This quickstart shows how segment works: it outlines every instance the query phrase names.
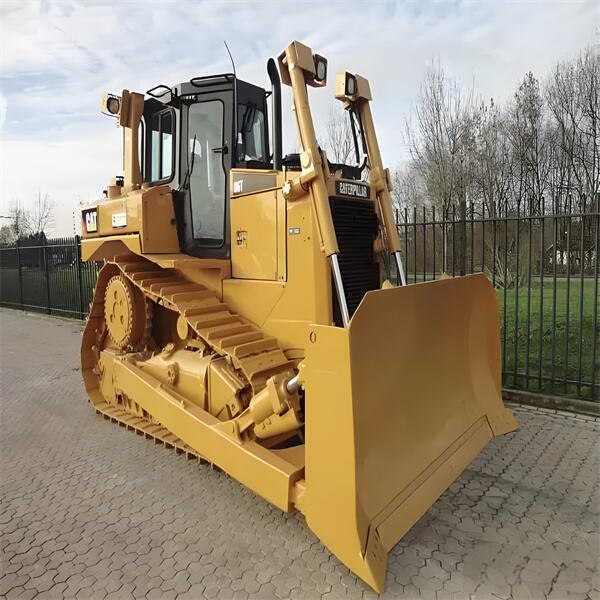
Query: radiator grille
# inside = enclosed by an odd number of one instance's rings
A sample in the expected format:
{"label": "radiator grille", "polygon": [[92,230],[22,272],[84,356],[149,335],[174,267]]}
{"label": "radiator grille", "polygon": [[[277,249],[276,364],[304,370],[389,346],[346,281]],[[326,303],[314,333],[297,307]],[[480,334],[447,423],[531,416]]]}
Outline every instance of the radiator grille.
{"label": "radiator grille", "polygon": [[[373,253],[373,243],[378,233],[378,222],[372,201],[352,200],[342,198],[332,197],[330,201],[334,226],[340,253],[338,257],[349,313],[351,317],[367,291],[379,289],[379,268]],[[336,295],[334,290],[333,294],[334,310],[334,319],[337,324],[342,324]]]}

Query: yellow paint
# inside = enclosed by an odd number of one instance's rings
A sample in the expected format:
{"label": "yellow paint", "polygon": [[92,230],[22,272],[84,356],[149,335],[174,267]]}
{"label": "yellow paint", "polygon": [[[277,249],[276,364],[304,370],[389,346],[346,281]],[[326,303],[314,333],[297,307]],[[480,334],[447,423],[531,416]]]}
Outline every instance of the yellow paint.
{"label": "yellow paint", "polygon": [[273,281],[271,282],[246,279],[225,279],[223,283],[223,300],[229,304],[234,311],[244,315],[249,319],[264,329],[267,319],[286,290],[286,283]]}
{"label": "yellow paint", "polygon": [[[155,253],[178,253],[179,249],[171,190],[166,186],[157,186],[144,190],[134,190],[115,199],[107,199],[97,205],[97,232],[86,234],[85,222],[82,218],[82,234],[83,242],[82,247],[88,247],[85,260],[99,249],[102,244],[118,239],[125,240],[124,236],[136,233],[142,246],[139,251],[129,248],[135,252],[150,254]],[[114,226],[112,220],[124,214],[124,226]]]}
{"label": "yellow paint", "polygon": [[[382,591],[387,552],[454,480],[493,436],[516,429],[516,421],[502,405],[500,385],[500,347],[497,304],[494,290],[484,274],[369,292],[346,329],[315,327],[306,348],[304,376],[307,397],[306,422],[306,515],[309,526],[340,559],[377,590]],[[497,416],[509,417],[503,430],[492,432],[489,422]],[[363,557],[372,531],[375,554]],[[444,455],[454,443],[454,452]],[[405,493],[412,486],[411,496]]]}
{"label": "yellow paint", "polygon": [[277,263],[278,241],[276,191],[267,191],[231,198],[231,239],[232,277],[240,279],[251,279],[278,280]]}

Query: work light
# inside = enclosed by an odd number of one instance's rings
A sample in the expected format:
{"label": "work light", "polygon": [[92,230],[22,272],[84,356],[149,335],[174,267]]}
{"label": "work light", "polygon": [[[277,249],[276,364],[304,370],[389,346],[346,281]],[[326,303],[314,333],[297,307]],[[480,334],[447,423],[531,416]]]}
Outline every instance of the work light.
{"label": "work light", "polygon": [[115,98],[109,98],[107,102],[107,107],[108,111],[112,114],[118,114],[119,110],[119,101]]}
{"label": "work light", "polygon": [[345,95],[350,96],[354,96],[357,91],[357,84],[355,76],[350,74],[351,73],[346,73],[345,86]]}
{"label": "work light", "polygon": [[316,82],[324,85],[326,80],[327,74],[327,59],[317,54],[314,55],[315,74],[314,79]]}
{"label": "work light", "polygon": [[120,113],[121,109],[121,97],[116,95],[104,92],[102,98],[102,113],[109,116],[118,117]]}

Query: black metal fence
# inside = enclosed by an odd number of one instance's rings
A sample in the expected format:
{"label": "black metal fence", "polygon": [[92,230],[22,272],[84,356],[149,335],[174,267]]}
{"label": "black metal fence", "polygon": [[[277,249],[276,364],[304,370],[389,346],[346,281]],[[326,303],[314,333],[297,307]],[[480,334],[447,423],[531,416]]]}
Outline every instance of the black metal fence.
{"label": "black metal fence", "polygon": [[[415,209],[397,214],[406,271],[409,283],[439,278],[444,272],[451,276],[484,271],[497,290],[500,312],[503,367],[503,385],[507,387],[600,401],[600,357],[598,328],[600,210],[597,206],[579,213],[557,214],[523,214],[507,211],[503,215],[480,213],[471,205],[440,219],[435,210]],[[26,241],[0,248],[0,305],[82,318],[87,314],[101,262],[81,262],[81,240],[77,237]]]}
{"label": "black metal fence", "polygon": [[444,273],[453,276],[479,272],[485,272],[497,290],[500,312],[504,387],[600,401],[600,358],[598,328],[598,306],[599,302],[598,259],[600,228],[600,212],[597,204],[592,207],[583,206],[582,212],[544,214],[543,208],[536,214],[523,214],[518,210],[493,215],[469,205],[440,218],[434,208],[397,212],[397,220],[409,284],[438,278]]}
{"label": "black metal fence", "polygon": [[79,236],[64,238],[27,240],[0,247],[0,305],[61,315],[83,318],[87,315],[99,269],[103,263],[81,261],[81,245]]}

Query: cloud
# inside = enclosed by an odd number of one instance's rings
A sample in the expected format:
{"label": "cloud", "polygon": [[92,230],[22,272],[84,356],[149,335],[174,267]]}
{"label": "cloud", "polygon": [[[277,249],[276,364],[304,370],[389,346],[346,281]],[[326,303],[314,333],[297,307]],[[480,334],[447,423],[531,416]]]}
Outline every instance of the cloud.
{"label": "cloud", "polygon": [[106,187],[111,177],[122,171],[122,161],[119,152],[121,141],[121,130],[117,130],[111,122],[112,127],[98,129],[92,138],[65,140],[58,143],[39,140],[4,140],[0,145],[0,160],[10,168],[2,168],[0,183],[2,194],[0,198],[0,214],[6,214],[12,202],[19,199],[25,207],[31,207],[39,192],[48,194],[55,205],[54,212],[55,221],[53,235],[73,234],[73,212],[81,204],[102,198],[102,189]]}
{"label": "cloud", "polygon": [[[120,137],[111,121],[98,112],[102,90],[117,92],[124,88],[143,91],[159,83],[172,84],[198,75],[231,71],[230,63],[222,41],[225,37],[232,51],[239,77],[267,87],[266,58],[277,55],[293,38],[301,40],[329,59],[330,82],[326,89],[309,93],[317,127],[322,130],[333,96],[334,71],[348,69],[368,76],[374,96],[373,111],[385,162],[392,166],[406,155],[401,133],[428,64],[438,58],[447,74],[468,85],[473,82],[483,97],[510,98],[519,80],[529,69],[542,78],[556,61],[574,53],[592,40],[599,7],[593,2],[452,3],[336,2],[286,2],[284,11],[276,2],[195,2],[179,0],[158,3],[124,2],[116,3],[67,0],[59,2],[3,2],[0,8],[0,159],[0,204],[18,196],[25,202],[39,190],[48,191],[68,216],[80,198],[94,199],[121,168]],[[291,92],[284,87],[285,147],[292,150],[297,144],[290,110]],[[70,232],[71,220],[56,216],[57,232]]]}

